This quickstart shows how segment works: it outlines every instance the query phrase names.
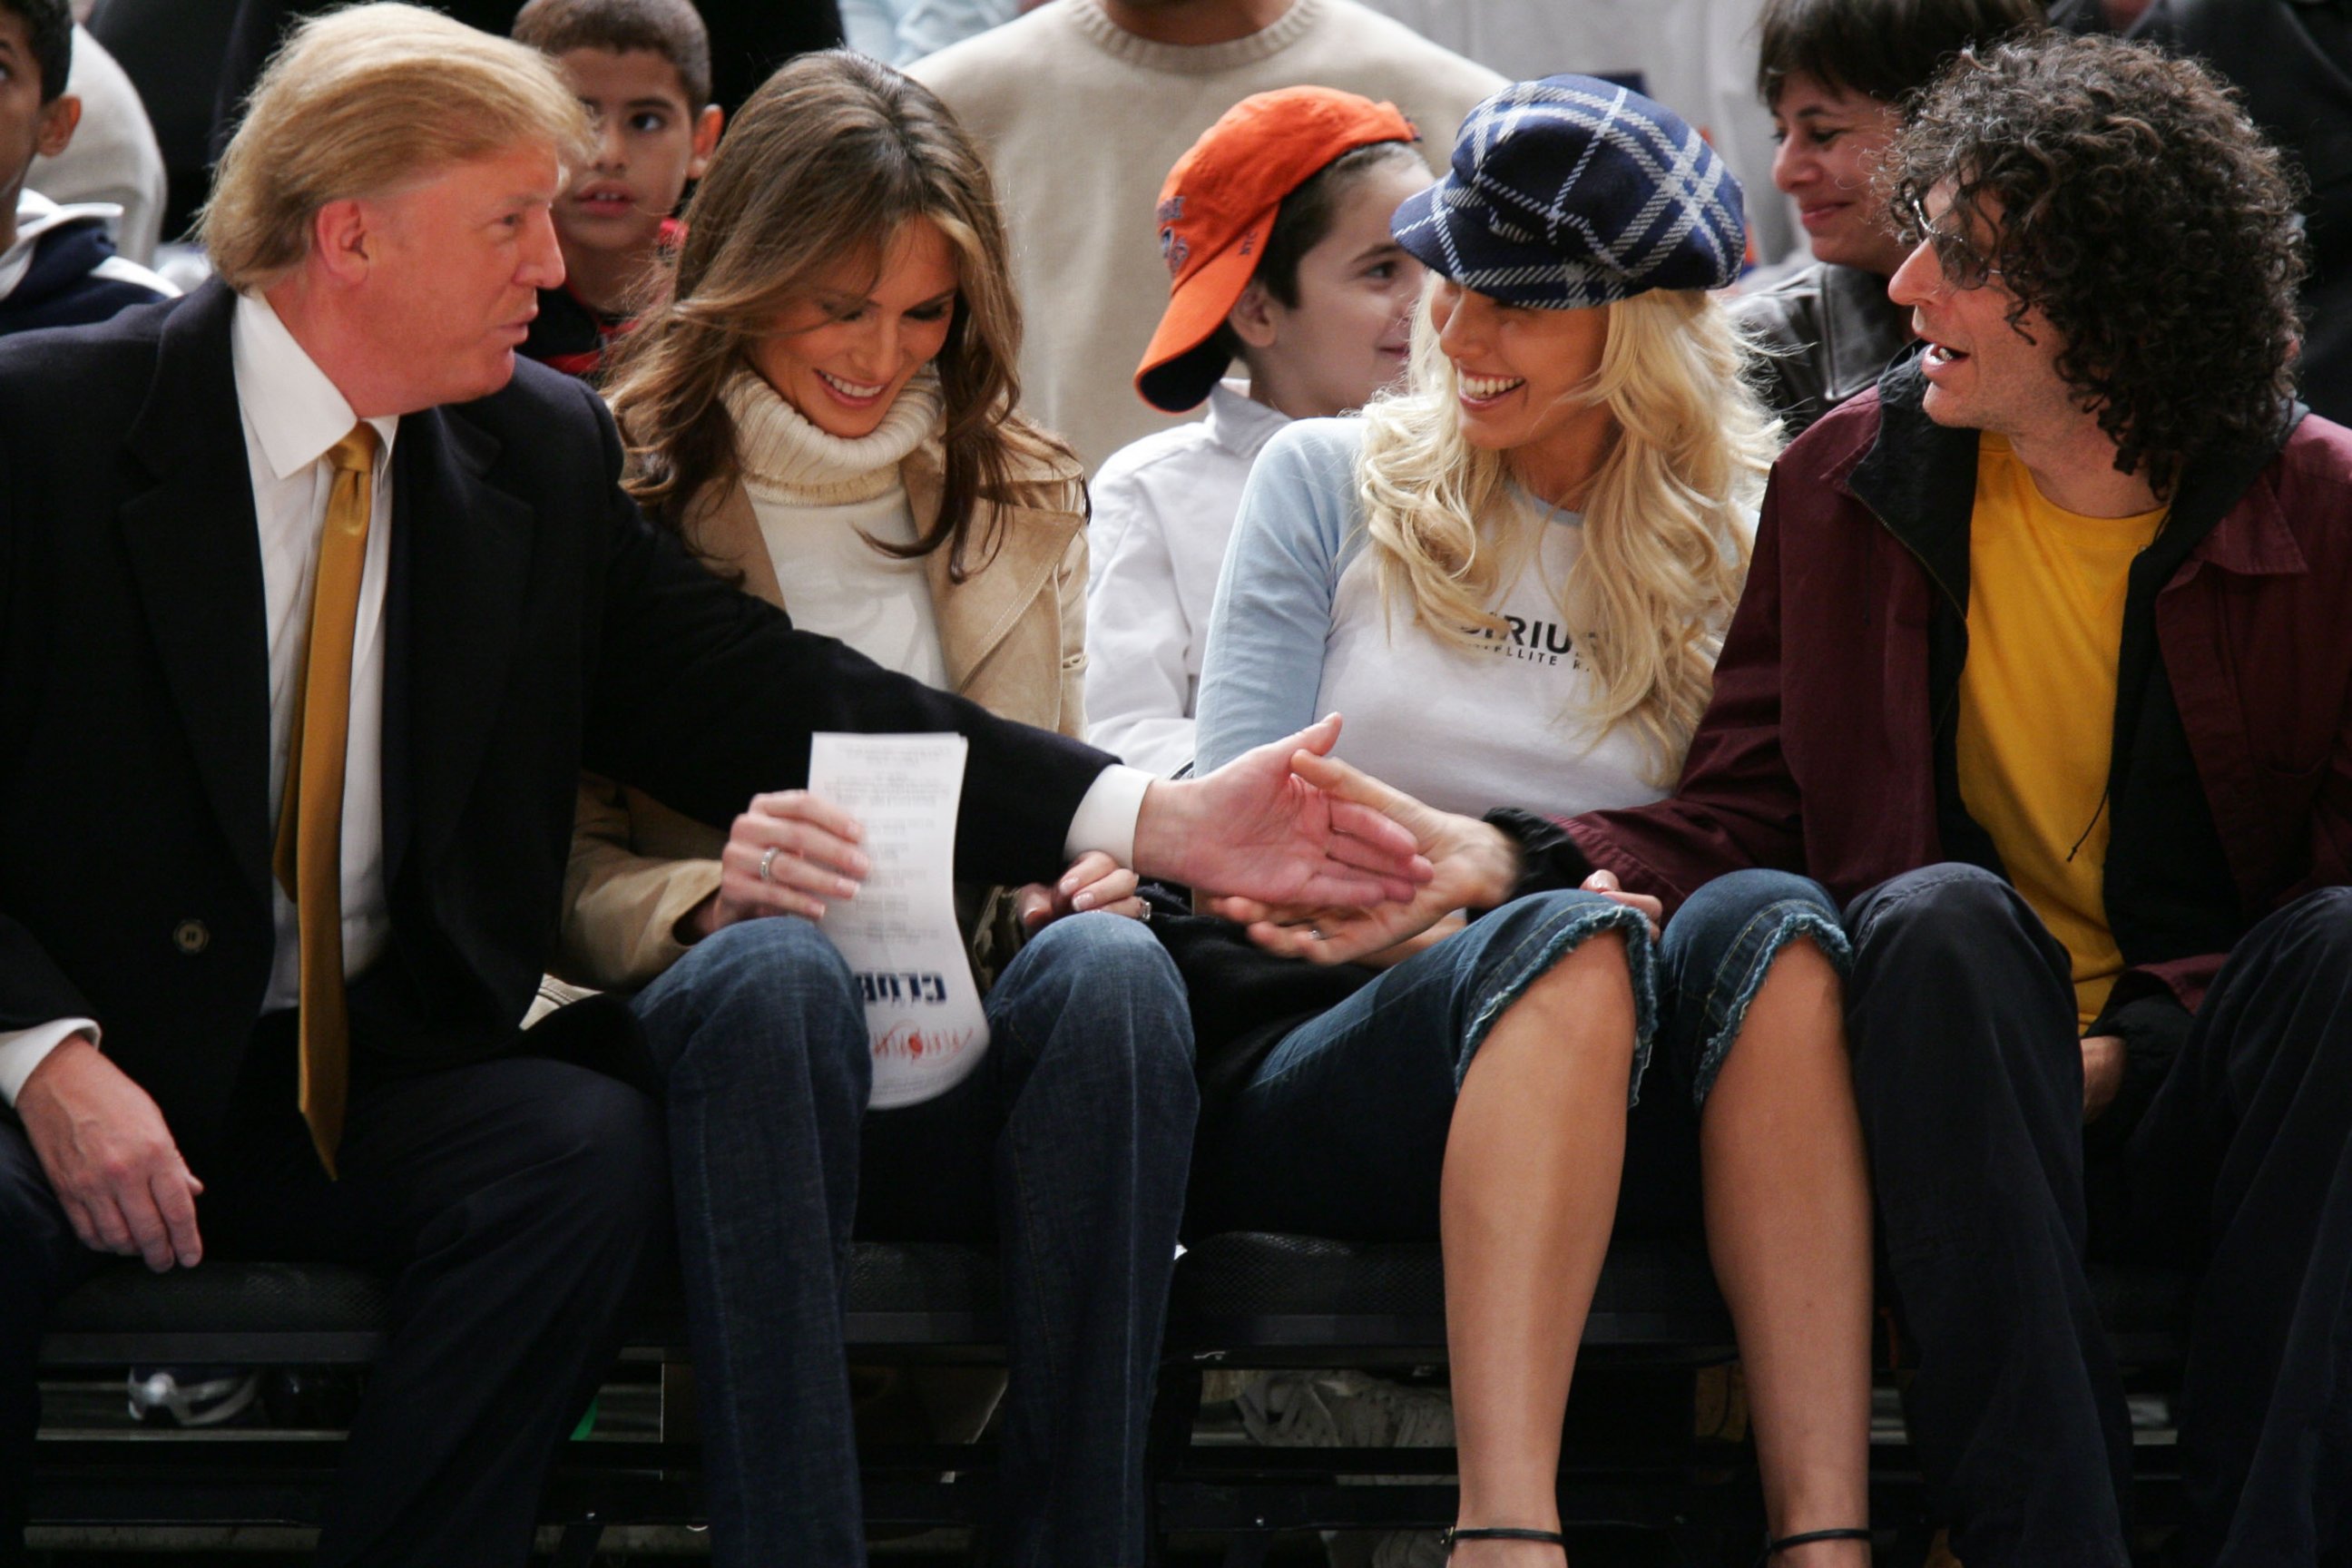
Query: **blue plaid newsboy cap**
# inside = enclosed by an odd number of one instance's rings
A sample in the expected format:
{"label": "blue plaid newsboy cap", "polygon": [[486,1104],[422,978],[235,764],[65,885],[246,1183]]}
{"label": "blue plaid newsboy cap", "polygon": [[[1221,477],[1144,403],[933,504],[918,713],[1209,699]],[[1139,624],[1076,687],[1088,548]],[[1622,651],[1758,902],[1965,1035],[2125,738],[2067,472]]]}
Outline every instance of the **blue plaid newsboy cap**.
{"label": "blue plaid newsboy cap", "polygon": [[1746,252],[1742,197],[1738,181],[1697,132],[1672,110],[1629,89],[1591,77],[1564,75],[1512,85],[1475,107],[1461,129],[1445,178],[1402,204],[1391,221],[1395,239],[1428,267],[1462,286],[1513,305],[1570,310],[1601,305],[1656,289],[1719,289],[1736,280]]}

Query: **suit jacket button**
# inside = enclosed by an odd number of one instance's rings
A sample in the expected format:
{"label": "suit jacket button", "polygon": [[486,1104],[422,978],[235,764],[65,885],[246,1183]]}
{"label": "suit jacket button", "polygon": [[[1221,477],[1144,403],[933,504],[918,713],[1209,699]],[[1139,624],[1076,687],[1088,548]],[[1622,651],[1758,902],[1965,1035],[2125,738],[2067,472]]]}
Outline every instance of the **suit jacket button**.
{"label": "suit jacket button", "polygon": [[178,923],[173,930],[172,939],[176,948],[184,955],[193,957],[202,954],[209,945],[211,936],[207,926],[201,920],[188,919]]}

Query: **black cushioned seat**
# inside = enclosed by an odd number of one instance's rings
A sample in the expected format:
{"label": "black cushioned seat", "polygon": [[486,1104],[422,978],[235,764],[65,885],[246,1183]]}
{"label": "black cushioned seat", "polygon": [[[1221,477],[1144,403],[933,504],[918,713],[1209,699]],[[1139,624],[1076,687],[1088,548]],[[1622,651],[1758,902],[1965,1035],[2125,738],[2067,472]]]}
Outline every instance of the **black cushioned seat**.
{"label": "black cushioned seat", "polygon": [[[1171,1348],[1182,1351],[1338,1351],[1351,1348],[1441,1352],[1445,1342],[1443,1268],[1434,1243],[1362,1243],[1293,1235],[1231,1233],[1204,1238],[1188,1249],[1176,1270],[1170,1328]],[[1705,1357],[1729,1352],[1731,1328],[1706,1258],[1695,1245],[1640,1244],[1612,1248],[1597,1288],[1584,1343],[1632,1353]]]}
{"label": "black cushioned seat", "polygon": [[216,1262],[156,1275],[131,1260],[109,1265],[58,1305],[44,1343],[42,1360],[49,1364],[103,1364],[136,1362],[215,1363],[271,1362],[291,1363],[365,1362],[379,1350],[388,1320],[382,1281],[366,1271],[335,1265]]}
{"label": "black cushioned seat", "polygon": [[[335,1265],[218,1262],[158,1276],[128,1260],[109,1266],[58,1307],[42,1354],[49,1365],[366,1362],[379,1350],[386,1323],[385,1290],[376,1276]],[[1189,1249],[1177,1268],[1169,1331],[1172,1350],[1337,1351],[1358,1347],[1439,1353],[1444,1345],[1443,1268],[1434,1244],[1356,1243],[1298,1236],[1234,1233],[1205,1238]],[[990,1252],[959,1245],[859,1242],[852,1250],[847,1330],[853,1345],[959,1352],[999,1344],[1003,1334],[998,1268]],[[1585,1342],[1629,1352],[1703,1355],[1728,1350],[1730,1327],[1705,1258],[1696,1247],[1656,1244],[1612,1249],[1595,1294]],[[2094,1265],[2089,1276],[2101,1317],[2126,1364],[2160,1364],[2179,1360],[2195,1282],[2185,1272],[2149,1266]],[[664,1292],[632,1337],[635,1343],[683,1351],[687,1334],[674,1293]]]}
{"label": "black cushioned seat", "polygon": [[[42,1360],[51,1365],[104,1365],[137,1363],[313,1364],[366,1362],[380,1350],[388,1320],[384,1283],[370,1272],[336,1265],[217,1261],[158,1276],[128,1259],[108,1266],[59,1305],[44,1342]],[[992,1255],[980,1248],[941,1244],[858,1243],[852,1248],[847,1329],[853,1345],[937,1349],[993,1345],[1003,1337],[997,1268]],[[661,1292],[632,1335],[632,1343],[683,1352],[688,1337],[674,1288]]]}

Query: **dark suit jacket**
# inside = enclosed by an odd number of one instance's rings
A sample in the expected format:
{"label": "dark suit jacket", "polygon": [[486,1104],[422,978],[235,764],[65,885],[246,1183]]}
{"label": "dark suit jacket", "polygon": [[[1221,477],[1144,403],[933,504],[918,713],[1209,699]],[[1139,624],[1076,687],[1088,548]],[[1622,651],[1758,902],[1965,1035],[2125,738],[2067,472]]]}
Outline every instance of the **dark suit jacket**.
{"label": "dark suit jacket", "polygon": [[[581,769],[632,783],[691,816],[725,825],[756,791],[801,783],[812,731],[962,731],[972,741],[956,841],[960,877],[1010,883],[1055,875],[1074,808],[1108,758],[890,673],[714,578],[642,518],[617,486],[621,448],[603,405],[578,382],[521,362],[513,383],[492,397],[404,417],[395,447],[383,751],[391,950],[352,990],[354,1038],[364,1058],[397,1064],[469,1060],[509,1048],[552,948]],[[154,1094],[184,1146],[199,1147],[220,1118],[267,988],[273,949],[264,594],[248,466],[230,361],[233,294],[215,283],[183,301],[134,310],[101,326],[0,342],[0,1030],[79,1014],[101,1022],[108,1055]]]}

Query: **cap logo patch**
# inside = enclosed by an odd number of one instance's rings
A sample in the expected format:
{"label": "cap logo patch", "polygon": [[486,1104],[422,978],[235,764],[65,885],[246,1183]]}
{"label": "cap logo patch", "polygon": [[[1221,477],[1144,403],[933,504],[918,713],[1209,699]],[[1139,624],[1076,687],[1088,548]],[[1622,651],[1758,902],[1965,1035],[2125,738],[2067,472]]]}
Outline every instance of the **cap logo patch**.
{"label": "cap logo patch", "polygon": [[1173,225],[1181,221],[1184,210],[1184,197],[1181,194],[1159,204],[1156,212],[1157,221],[1163,226]]}
{"label": "cap logo patch", "polygon": [[1180,273],[1190,256],[1190,245],[1176,234],[1172,228],[1163,228],[1161,235],[1161,249],[1164,261],[1172,277]]}

